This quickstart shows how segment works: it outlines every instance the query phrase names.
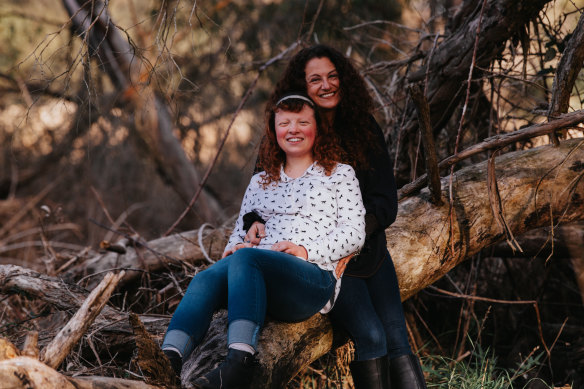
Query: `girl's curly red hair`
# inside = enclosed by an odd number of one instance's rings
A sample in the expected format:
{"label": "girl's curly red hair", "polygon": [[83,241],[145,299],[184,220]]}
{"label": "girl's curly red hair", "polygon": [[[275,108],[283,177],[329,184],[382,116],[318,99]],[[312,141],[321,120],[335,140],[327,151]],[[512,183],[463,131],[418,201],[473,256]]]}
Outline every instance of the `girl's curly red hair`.
{"label": "girl's curly red hair", "polygon": [[[277,111],[280,110],[291,112],[300,112],[304,106],[310,107],[314,114],[317,130],[313,148],[313,153],[314,161],[324,169],[326,175],[330,175],[338,162],[342,161],[343,151],[339,145],[338,138],[333,129],[328,127],[324,128],[320,124],[319,114],[315,107],[314,103],[310,104],[311,100],[303,93],[285,93],[278,99],[267,102],[265,124],[265,135],[260,147],[259,156],[259,167],[265,171],[262,178],[262,183],[264,187],[280,179],[280,168],[285,165],[286,157],[284,152],[279,146],[276,138],[275,123],[275,116]],[[304,99],[289,97],[282,101],[282,98],[293,95],[300,95]]]}

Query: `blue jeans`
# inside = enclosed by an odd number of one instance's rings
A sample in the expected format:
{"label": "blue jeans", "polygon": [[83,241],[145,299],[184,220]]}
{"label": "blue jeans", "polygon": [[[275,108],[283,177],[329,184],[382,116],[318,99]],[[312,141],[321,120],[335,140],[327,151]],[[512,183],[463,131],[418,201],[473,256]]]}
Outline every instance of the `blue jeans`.
{"label": "blue jeans", "polygon": [[305,320],[319,311],[333,295],[336,281],[332,273],[302,259],[286,253],[252,248],[244,248],[212,265],[194,277],[173,316],[163,342],[162,348],[172,347],[177,349],[185,359],[201,341],[208,330],[214,311],[228,306],[228,343],[245,343],[256,348],[259,330],[263,327],[266,313],[275,319],[290,322]]}
{"label": "blue jeans", "polygon": [[387,257],[383,262],[380,268],[373,276],[366,278],[343,276],[341,290],[331,313],[331,318],[335,327],[340,327],[346,330],[355,344],[355,360],[360,361],[377,358],[388,355],[390,359],[403,355],[411,353],[395,269],[388,252]]}

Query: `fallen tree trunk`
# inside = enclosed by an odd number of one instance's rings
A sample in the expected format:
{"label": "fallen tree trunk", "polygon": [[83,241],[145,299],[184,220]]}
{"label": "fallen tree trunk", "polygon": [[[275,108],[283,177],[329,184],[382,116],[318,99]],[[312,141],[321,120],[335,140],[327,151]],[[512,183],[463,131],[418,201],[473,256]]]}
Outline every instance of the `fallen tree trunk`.
{"label": "fallen tree trunk", "polygon": [[64,278],[68,280],[77,280],[81,277],[89,276],[83,285],[90,289],[95,287],[99,281],[98,277],[92,276],[113,269],[124,270],[126,273],[121,283],[129,282],[139,276],[145,271],[155,271],[159,270],[168,263],[182,264],[187,265],[204,263],[205,259],[201,245],[206,253],[212,258],[220,258],[227,241],[231,228],[211,230],[209,234],[205,235],[201,234],[201,238],[199,242],[199,230],[189,231],[143,243],[129,242],[125,241],[124,246],[125,253],[108,252],[98,255],[71,268],[65,273]]}
{"label": "fallen tree trunk", "polygon": [[[454,204],[437,207],[430,203],[430,192],[426,189],[416,196],[401,201],[397,221],[387,230],[388,246],[395,263],[403,300],[434,282],[462,261],[486,247],[505,239],[505,235],[495,220],[489,202],[487,186],[487,161],[456,172],[452,179]],[[510,231],[515,235],[536,228],[561,224],[584,219],[584,139],[562,141],[559,147],[547,146],[508,154],[495,158],[495,169],[502,206],[502,214]],[[332,346],[332,330],[327,317],[318,314],[303,323],[286,324],[269,321],[262,333],[259,350],[261,368],[254,378],[253,388],[281,388],[302,368],[328,351]],[[207,337],[186,363],[183,376],[183,381],[211,368],[222,359],[226,341],[226,317],[223,311],[215,317]],[[167,255],[190,257],[194,260],[193,244],[176,247],[174,254],[170,245]],[[7,277],[0,274],[1,293],[9,292]],[[442,179],[443,198],[448,198],[449,177]],[[161,336],[164,329],[151,327],[145,322],[146,328],[157,336]],[[163,247],[165,242],[176,241],[176,237],[169,237],[157,241],[157,247]],[[112,318],[120,314],[110,307],[109,312],[104,311],[103,315],[110,314]],[[57,304],[58,299],[51,298]]]}
{"label": "fallen tree trunk", "polygon": [[[389,248],[397,270],[402,297],[406,299],[440,278],[459,263],[482,249],[505,239],[505,235],[496,223],[491,210],[487,193],[487,161],[461,170],[453,175],[453,212],[451,216],[449,203],[437,208],[429,203],[429,193],[426,188],[418,196],[400,201],[398,219],[386,232]],[[496,158],[496,175],[502,203],[503,214],[509,228],[515,236],[532,229],[556,225],[584,219],[584,139],[574,139],[562,142],[559,148],[547,146],[506,154]],[[443,192],[447,192],[449,177],[442,179]],[[443,195],[448,199],[448,192]]]}

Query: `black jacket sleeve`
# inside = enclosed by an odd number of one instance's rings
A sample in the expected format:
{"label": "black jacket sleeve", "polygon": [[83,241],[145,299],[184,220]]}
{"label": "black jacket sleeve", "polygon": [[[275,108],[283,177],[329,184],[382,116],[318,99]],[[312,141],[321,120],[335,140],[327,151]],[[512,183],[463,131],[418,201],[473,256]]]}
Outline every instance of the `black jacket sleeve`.
{"label": "black jacket sleeve", "polygon": [[382,131],[372,116],[370,121],[364,130],[373,132],[377,144],[372,146],[369,162],[369,167],[357,170],[357,174],[366,211],[366,241],[361,253],[350,261],[345,272],[346,275],[360,277],[368,277],[375,273],[387,254],[387,244],[384,230],[396,220],[398,206],[397,199],[397,191],[391,162]]}
{"label": "black jacket sleeve", "polygon": [[[375,120],[371,117],[371,122],[368,130],[374,133],[378,149],[372,150],[369,169],[365,169],[358,171],[358,175],[366,211],[370,218],[375,217],[375,226],[374,231],[384,230],[395,221],[398,207],[397,202],[397,191],[392,166],[383,135],[382,131]],[[372,230],[371,226],[368,230]]]}

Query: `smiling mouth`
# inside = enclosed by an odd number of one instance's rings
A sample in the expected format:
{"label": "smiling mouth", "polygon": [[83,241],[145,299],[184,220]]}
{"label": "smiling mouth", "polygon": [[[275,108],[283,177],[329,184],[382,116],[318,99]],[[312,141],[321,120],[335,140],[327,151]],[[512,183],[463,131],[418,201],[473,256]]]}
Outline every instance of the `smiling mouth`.
{"label": "smiling mouth", "polygon": [[289,142],[299,142],[303,140],[302,138],[290,138],[286,140]]}
{"label": "smiling mouth", "polygon": [[323,98],[328,98],[334,96],[336,92],[331,92],[329,93],[321,94],[320,97]]}

